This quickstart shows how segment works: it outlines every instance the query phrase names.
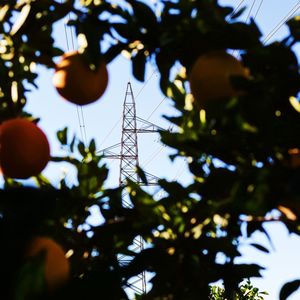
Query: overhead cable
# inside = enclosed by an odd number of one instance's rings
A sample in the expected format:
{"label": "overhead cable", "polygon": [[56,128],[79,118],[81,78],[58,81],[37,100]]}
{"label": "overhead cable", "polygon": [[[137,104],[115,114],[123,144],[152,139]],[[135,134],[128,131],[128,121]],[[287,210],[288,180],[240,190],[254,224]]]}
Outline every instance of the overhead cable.
{"label": "overhead cable", "polygon": [[297,1],[299,2],[295,5],[293,7],[288,13],[271,31],[266,37],[264,40],[264,44],[266,44],[279,30],[284,24],[285,26],[286,21],[289,19],[299,10],[300,6],[300,1]]}

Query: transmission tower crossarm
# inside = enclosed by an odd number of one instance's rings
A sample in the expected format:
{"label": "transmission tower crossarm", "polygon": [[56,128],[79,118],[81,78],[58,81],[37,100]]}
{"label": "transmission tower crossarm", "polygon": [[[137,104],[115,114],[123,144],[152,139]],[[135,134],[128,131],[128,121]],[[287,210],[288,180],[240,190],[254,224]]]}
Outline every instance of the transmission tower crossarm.
{"label": "transmission tower crossarm", "polygon": [[146,175],[146,180],[147,182],[145,183],[140,180],[138,183],[139,183],[139,185],[151,186],[155,186],[158,185],[158,180],[159,182],[160,178],[156,176],[144,171],[145,177]]}
{"label": "transmission tower crossarm", "polygon": [[151,133],[161,131],[167,131],[164,128],[160,127],[157,125],[150,122],[139,117],[136,117],[137,125],[138,128],[136,129],[137,131],[137,133]]}
{"label": "transmission tower crossarm", "polygon": [[139,133],[153,133],[157,132],[157,130],[144,128],[139,128],[141,129],[137,129],[136,132]]}
{"label": "transmission tower crossarm", "polygon": [[120,147],[121,143],[117,143],[117,144],[111,146],[98,151],[97,150],[97,154],[98,154],[105,158],[119,158],[121,157],[117,157],[121,155],[117,154],[114,152],[112,150]]}

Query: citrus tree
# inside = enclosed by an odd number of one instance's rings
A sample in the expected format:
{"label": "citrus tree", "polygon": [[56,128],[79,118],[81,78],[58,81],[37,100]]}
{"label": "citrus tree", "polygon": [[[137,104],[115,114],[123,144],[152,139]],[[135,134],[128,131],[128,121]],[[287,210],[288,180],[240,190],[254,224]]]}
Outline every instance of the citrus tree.
{"label": "citrus tree", "polygon": [[[237,290],[234,296],[234,299],[239,300],[263,300],[265,295],[268,295],[268,293],[259,291],[259,289],[255,288],[251,283],[249,279],[244,283],[243,282]],[[209,297],[209,300],[225,300],[227,299],[225,294],[226,294],[224,289],[218,286],[212,286],[211,289],[211,293]]]}
{"label": "citrus tree", "polygon": [[[239,21],[243,11],[220,5],[217,0],[174,0],[148,1],[64,0],[2,0],[0,6],[0,163],[4,181],[0,199],[0,231],[1,298],[6,299],[91,299],[99,296],[105,299],[128,299],[126,288],[130,279],[144,272],[151,272],[151,289],[145,293],[134,296],[138,299],[209,299],[213,293],[229,300],[235,299],[241,289],[240,284],[246,278],[260,277],[262,267],[256,264],[237,264],[235,259],[240,256],[239,247],[243,224],[247,237],[258,231],[266,234],[263,225],[265,221],[283,222],[290,232],[299,234],[299,194],[300,160],[299,119],[300,105],[298,99],[300,77],[297,58],[293,49],[300,37],[299,19],[295,18],[287,22],[289,33],[281,40],[265,44],[261,39],[261,32],[253,19],[247,23]],[[80,106],[98,101],[106,90],[109,79],[107,65],[122,53],[126,53],[132,64],[132,75],[143,83],[147,63],[155,64],[159,73],[160,89],[173,103],[179,114],[175,116],[164,116],[180,130],[173,132],[160,132],[163,143],[177,151],[170,159],[180,156],[186,157],[193,182],[187,186],[163,179],[158,182],[165,195],[159,200],[143,190],[140,185],[129,180],[125,186],[113,189],[103,189],[108,171],[97,152],[94,139],[87,146],[75,136],[71,136],[67,128],[57,130],[57,137],[66,155],[56,156],[50,155],[48,138],[39,127],[39,116],[31,115],[24,110],[32,88],[37,88],[34,63],[54,70],[53,85],[65,100]],[[67,15],[71,16],[68,25],[75,28],[80,47],[75,51],[65,53],[54,45],[53,26]],[[42,175],[45,167],[49,162],[57,164],[68,163],[77,170],[77,181],[70,185],[63,178],[57,187]],[[89,208],[96,205],[100,210],[105,222],[98,226],[87,224]],[[283,285],[279,298],[285,299],[299,287],[300,280],[296,279]],[[150,246],[137,253],[130,247],[138,235]],[[123,189],[128,191],[132,207],[122,205]],[[211,284],[219,280],[224,283],[224,290],[211,289]],[[32,177],[36,186],[25,186],[21,180]],[[248,299],[262,296],[251,286]],[[119,255],[132,257],[127,264],[120,264]],[[137,169],[140,179],[147,185],[147,179],[142,169]],[[269,252],[263,245],[252,244],[261,251]],[[220,253],[224,258],[223,262],[218,260]]]}

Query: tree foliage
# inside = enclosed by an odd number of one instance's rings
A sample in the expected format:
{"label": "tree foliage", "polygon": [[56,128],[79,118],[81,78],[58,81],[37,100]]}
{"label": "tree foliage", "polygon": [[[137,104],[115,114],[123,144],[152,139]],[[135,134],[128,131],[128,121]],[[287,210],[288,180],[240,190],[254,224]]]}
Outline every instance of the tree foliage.
{"label": "tree foliage", "polygon": [[[251,284],[250,280],[248,279],[245,283],[241,284],[236,293],[234,297],[234,299],[239,300],[262,300],[264,299],[264,295],[268,295],[268,293],[266,292],[261,292]],[[211,289],[211,293],[209,297],[209,300],[226,300],[225,291],[224,289],[218,286],[212,286]]]}
{"label": "tree foliage", "polygon": [[[89,63],[96,63],[101,57],[108,64],[123,52],[132,63],[132,75],[143,83],[148,63],[156,65],[160,78],[160,89],[172,102],[180,116],[164,116],[180,130],[173,132],[161,132],[162,142],[177,151],[171,158],[185,156],[194,181],[187,186],[163,179],[158,182],[165,195],[158,201],[135,183],[129,181],[127,187],[132,207],[122,206],[122,188],[103,189],[108,172],[98,153],[93,139],[87,147],[75,137],[71,137],[67,128],[57,131],[57,137],[66,155],[51,158],[53,163],[66,163],[76,170],[77,180],[70,185],[63,178],[57,188],[41,174],[34,177],[36,185],[31,188],[12,178],[4,178],[5,182],[0,192],[1,292],[3,299],[92,299],[97,295],[109,299],[128,299],[125,290],[129,279],[145,271],[152,273],[151,288],[146,294],[136,295],[136,299],[209,299],[212,295],[211,284],[220,280],[224,282],[224,290],[215,288],[216,299],[234,300],[244,279],[261,276],[262,267],[256,264],[236,264],[235,259],[240,256],[239,243],[243,234],[240,226],[245,225],[247,238],[257,231],[267,234],[263,226],[265,221],[282,221],[291,233],[299,234],[300,196],[299,184],[300,164],[292,163],[300,150],[299,132],[300,128],[298,95],[300,78],[298,63],[294,48],[299,39],[299,19],[295,18],[287,22],[289,32],[282,40],[269,43],[263,42],[261,32],[253,19],[246,23],[239,20],[244,11],[235,12],[233,7],[222,7],[217,0],[174,0],[148,1],[64,0],[2,0],[0,6],[0,122],[19,116],[29,116],[24,108],[32,89],[37,88],[34,65],[39,64],[51,69],[55,68],[55,60],[64,52],[56,47],[53,26],[67,16],[71,16],[68,25],[73,27],[82,42],[81,49]],[[191,100],[188,77],[192,65],[201,54],[217,50],[237,51],[244,64],[250,71],[250,79],[233,78],[233,83],[246,91],[243,95],[224,101],[211,102],[204,111]],[[28,240],[34,235],[46,235],[55,239],[70,253],[71,271],[70,280],[59,289],[49,292],[41,282],[43,260],[24,261],[22,253]],[[86,222],[92,206],[98,207],[104,219],[101,225],[94,226]],[[294,280],[283,287],[280,297],[284,300],[299,287],[299,279]],[[137,254],[130,247],[138,235],[150,245]],[[245,286],[251,293],[247,299],[262,299],[256,288]],[[121,254],[132,258],[128,264],[120,265],[118,258]],[[268,252],[262,245],[254,244],[257,249]],[[220,255],[224,256],[224,261],[217,260]],[[38,121],[38,116],[30,116]]]}

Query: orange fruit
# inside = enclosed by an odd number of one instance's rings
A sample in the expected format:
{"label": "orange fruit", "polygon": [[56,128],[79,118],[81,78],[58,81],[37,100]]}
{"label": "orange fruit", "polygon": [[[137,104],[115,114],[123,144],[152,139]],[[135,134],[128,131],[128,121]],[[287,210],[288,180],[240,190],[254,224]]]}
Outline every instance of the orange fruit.
{"label": "orange fruit", "polygon": [[75,104],[82,105],[91,103],[99,99],[105,91],[108,84],[108,73],[106,65],[103,61],[100,61],[95,71],[91,70],[84,60],[81,54],[75,50],[64,54],[59,62],[57,63],[52,81],[54,86],[60,95],[65,99]]}
{"label": "orange fruit", "polygon": [[42,130],[34,123],[24,118],[15,118],[3,122],[0,126],[0,164],[2,172],[5,176],[20,179],[25,179],[32,176],[38,175],[45,167],[50,159],[50,147],[46,136]]}
{"label": "orange fruit", "polygon": [[32,239],[28,245],[25,255],[27,257],[33,257],[40,254],[43,250],[45,253],[45,257],[44,268],[45,279],[47,286],[50,290],[54,289],[65,283],[69,279],[70,273],[70,264],[68,259],[66,258],[64,249],[56,242],[50,238],[41,236]]}
{"label": "orange fruit", "polygon": [[292,148],[294,149],[289,149],[288,154],[289,152],[290,158],[289,165],[293,168],[295,169],[300,167],[300,149],[296,148]]}
{"label": "orange fruit", "polygon": [[208,101],[218,99],[227,99],[241,94],[241,91],[234,88],[231,80],[232,76],[239,76],[248,77],[249,75],[248,69],[243,66],[241,61],[224,51],[213,51],[200,56],[196,60],[192,66],[189,75],[189,80],[191,92],[193,95],[196,101],[200,106],[204,106]]}

